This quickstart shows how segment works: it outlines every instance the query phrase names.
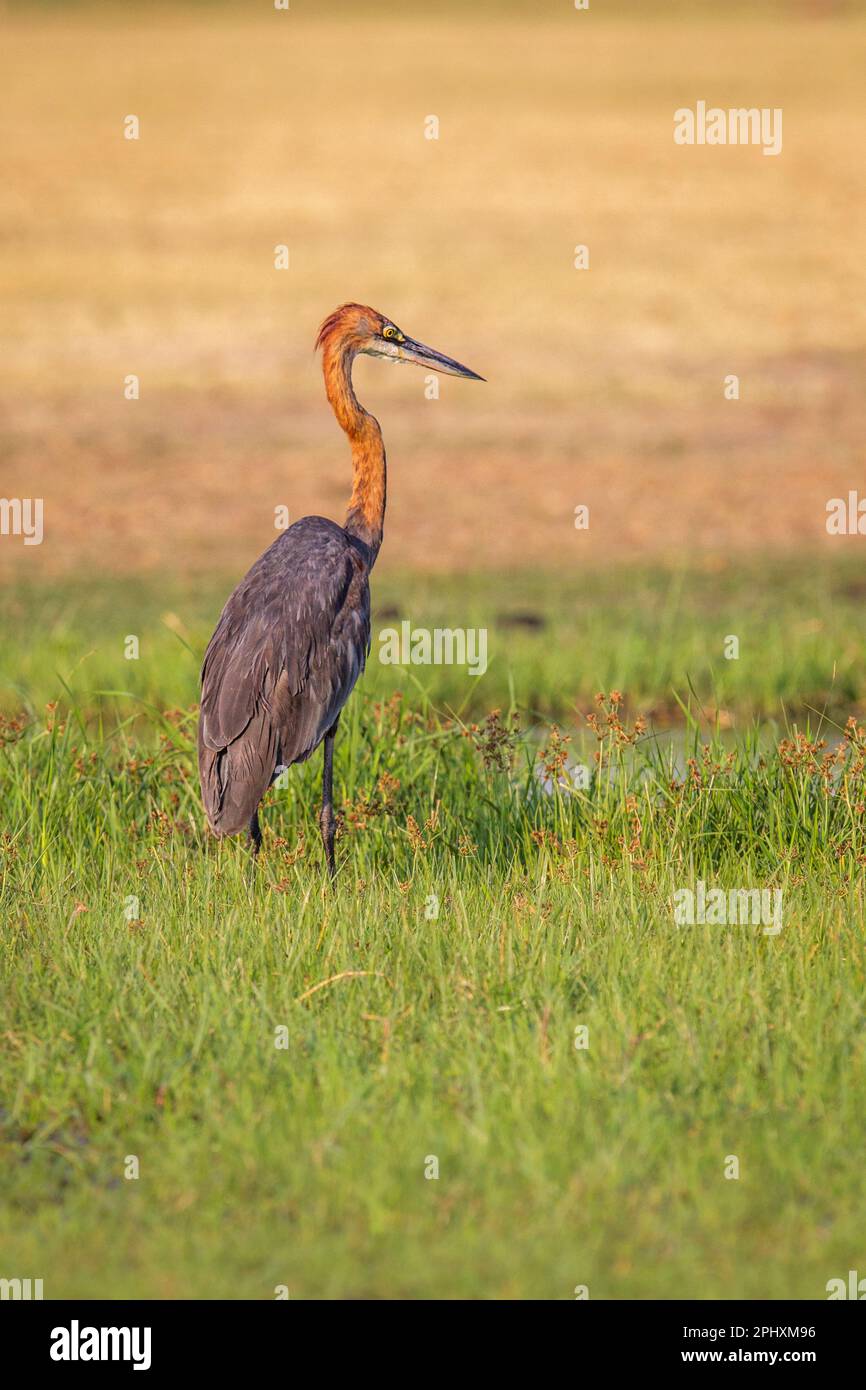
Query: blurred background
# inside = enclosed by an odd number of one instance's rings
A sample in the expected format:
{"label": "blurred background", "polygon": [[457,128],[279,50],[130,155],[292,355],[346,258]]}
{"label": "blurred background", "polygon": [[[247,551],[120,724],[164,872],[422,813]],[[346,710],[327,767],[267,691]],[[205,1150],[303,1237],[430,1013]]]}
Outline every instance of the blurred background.
{"label": "blurred background", "polygon": [[[2,239],[2,495],[44,498],[44,544],[0,536],[0,568],[11,627],[102,597],[140,610],[200,602],[202,639],[230,587],[274,537],[274,507],[342,518],[349,489],[349,453],[326,404],[313,342],[320,319],[347,298],[374,304],[410,333],[459,358],[489,379],[483,387],[442,378],[439,400],[426,400],[424,376],[363,359],[355,369],[358,395],[382,422],[389,456],[389,507],[378,575],[386,598],[435,573],[441,593],[479,593],[529,627],[557,604],[579,602],[595,584],[607,609],[670,574],[708,576],[708,596],[729,581],[759,603],[764,573],[804,579],[856,607],[866,590],[857,577],[863,538],[827,536],[825,504],[862,481],[866,315],[862,157],[866,23],[857,3],[601,3],[579,12],[569,0],[429,5],[293,0],[287,12],[254,1],[222,4],[8,3],[2,7],[0,235]],[[755,147],[677,147],[672,138],[674,109],[696,104],[784,108],[784,146],[774,159]],[[274,269],[274,246],[288,246],[289,270]],[[124,139],[124,117],[139,118],[140,139]],[[724,379],[739,376],[740,400],[725,399]],[[589,506],[589,530],[575,531],[574,510]],[[576,245],[589,248],[589,270],[574,269]],[[139,400],[124,398],[128,375],[139,377]],[[424,138],[429,115],[439,118],[439,139]],[[199,636],[192,608],[178,619]]]}

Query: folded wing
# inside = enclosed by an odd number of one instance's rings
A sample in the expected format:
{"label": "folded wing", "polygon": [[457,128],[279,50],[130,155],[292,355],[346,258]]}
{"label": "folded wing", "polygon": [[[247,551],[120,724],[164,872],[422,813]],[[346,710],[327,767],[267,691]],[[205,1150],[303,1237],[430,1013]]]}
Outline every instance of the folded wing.
{"label": "folded wing", "polygon": [[365,665],[370,639],[368,567],[361,550],[338,525],[323,518],[311,517],[295,523],[280,536],[246,575],[227,602],[204,658],[199,733],[199,765],[202,793],[208,820],[216,835],[230,835],[246,828],[277,768],[307,759],[337,718]]}

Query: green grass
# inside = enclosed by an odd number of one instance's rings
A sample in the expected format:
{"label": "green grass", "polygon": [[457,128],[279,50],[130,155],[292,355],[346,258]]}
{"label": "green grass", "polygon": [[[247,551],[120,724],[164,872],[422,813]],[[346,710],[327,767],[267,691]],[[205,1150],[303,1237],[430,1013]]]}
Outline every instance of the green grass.
{"label": "green grass", "polygon": [[[560,673],[571,659],[577,693],[623,673],[667,710],[680,652],[708,650],[707,632],[740,601],[718,581],[627,575],[610,622],[614,578],[598,581],[578,620],[568,618],[572,596],[537,582],[471,588],[479,609],[536,602],[548,626],[521,639],[486,687],[502,718],[462,720],[443,708],[467,703],[456,672],[440,672],[442,702],[409,685],[397,700],[381,668],[348,706],[335,775],[343,816],[337,888],[323,884],[316,826],[319,760],[292,772],[289,789],[270,794],[264,857],[254,869],[243,846],[203,837],[194,776],[194,657],[157,620],[167,593],[117,594],[111,612],[121,640],[136,602],[148,655],[122,666],[104,614],[55,594],[21,599],[4,656],[25,712],[23,726],[4,724],[0,1026],[0,1274],[44,1278],[46,1296],[271,1298],[283,1283],[294,1297],[570,1297],[580,1283],[595,1297],[825,1297],[826,1281],[861,1266],[866,1198],[858,1141],[866,1099],[864,1008],[864,734],[819,719],[793,749],[794,730],[746,727],[755,698],[745,677],[722,671],[737,729],[723,742],[687,721],[672,742],[601,720],[603,765],[588,788],[543,789],[538,754],[553,768],[575,750],[524,713],[521,734],[510,732],[509,682],[544,702],[545,655]],[[814,647],[776,637],[760,596],[749,620],[766,641],[760,700],[796,703],[795,675],[813,672],[812,694],[828,693],[839,615],[824,608]],[[784,929],[674,925],[672,894],[702,878],[710,885],[782,889]],[[205,598],[185,609],[173,595],[193,648],[204,634]],[[591,679],[578,661],[581,630],[599,642]],[[791,621],[802,594],[793,582],[777,591],[779,612]],[[842,593],[851,576],[823,573],[812,593]],[[864,694],[857,652],[845,667],[853,704]],[[91,693],[133,687],[156,705]],[[94,640],[96,684],[76,656]],[[63,701],[52,717],[36,712],[50,692]],[[740,1180],[724,1178],[727,1156],[739,1157]],[[138,1156],[140,1178],[124,1178],[126,1156]],[[439,1159],[439,1179],[424,1178],[429,1156]],[[570,654],[550,637],[573,633]],[[583,1024],[590,1046],[573,1045]]]}
{"label": "green grass", "polygon": [[[780,721],[813,708],[840,716],[866,701],[866,650],[861,636],[866,583],[857,555],[837,561],[739,561],[724,568],[672,570],[636,567],[582,574],[446,577],[400,576],[383,567],[373,577],[374,632],[409,619],[413,625],[479,627],[488,629],[488,671],[479,678],[448,666],[402,669],[380,665],[375,634],[364,688],[383,697],[400,688],[476,715],[515,699],[523,710],[572,723],[598,690],[622,689],[633,707],[652,712],[657,721],[680,717],[679,700],[691,691],[708,714],[721,707],[747,724],[755,717]],[[97,692],[122,691],[161,706],[189,705],[197,699],[200,660],[223,603],[240,575],[203,581],[65,581],[53,587],[20,585],[4,595],[4,640],[0,649],[0,710],[38,709],[65,691],[78,707],[93,709]],[[139,637],[139,660],[124,660],[125,636]],[[739,637],[739,659],[725,659],[725,638]],[[127,715],[128,699],[118,706]]]}

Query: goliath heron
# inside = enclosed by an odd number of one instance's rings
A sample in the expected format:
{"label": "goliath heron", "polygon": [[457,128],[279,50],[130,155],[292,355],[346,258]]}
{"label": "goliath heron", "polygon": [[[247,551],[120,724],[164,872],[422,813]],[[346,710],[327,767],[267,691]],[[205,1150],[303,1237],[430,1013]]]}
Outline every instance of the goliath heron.
{"label": "goliath heron", "polygon": [[217,837],[248,830],[254,854],[262,842],[257,809],[267,789],[285,768],[307,759],[324,740],[323,793],[320,826],[328,872],[334,876],[333,747],[340,714],[364,666],[370,643],[370,574],[382,543],[386,493],[386,460],[380,425],[357,401],[351,380],[352,361],[359,352],[394,362],[413,363],[433,371],[478,380],[484,379],[450,358],[406,336],[392,321],[367,306],[345,303],[325,320],[318,333],[327,398],[351,445],[354,485],[344,526],[318,516],[305,517],[287,528],[252,567],[227,601],[204,657],[198,743],[201,789],[208,822]]}

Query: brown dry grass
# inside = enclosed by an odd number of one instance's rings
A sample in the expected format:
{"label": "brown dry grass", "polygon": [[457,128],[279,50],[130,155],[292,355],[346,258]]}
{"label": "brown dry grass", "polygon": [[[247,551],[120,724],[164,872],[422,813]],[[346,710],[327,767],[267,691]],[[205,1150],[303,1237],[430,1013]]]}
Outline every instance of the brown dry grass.
{"label": "brown dry grass", "polygon": [[[88,566],[105,571],[244,567],[273,535],[273,506],[340,516],[348,493],[347,451],[327,410],[311,345],[320,318],[344,298],[365,300],[490,378],[484,387],[444,379],[439,402],[425,401],[422,375],[361,363],[358,394],[382,420],[392,466],[384,563],[429,568],[584,565],[624,556],[825,544],[824,502],[861,483],[866,343],[862,145],[866,24],[841,20],[614,23],[567,10],[539,20],[447,17],[319,19],[294,8],[290,13],[177,15],[5,17],[1,141],[3,494],[45,497],[47,538],[41,549],[0,538],[0,570],[31,575]],[[671,138],[673,109],[702,97],[720,105],[783,106],[785,148],[776,160],[755,149],[678,149]],[[571,513],[578,502],[591,505],[591,532],[576,534]],[[575,242],[590,244],[590,273],[571,269]],[[142,400],[123,401],[123,377],[140,373]],[[723,400],[722,377],[740,374],[741,402]],[[141,141],[121,139],[123,116],[141,116]],[[290,272],[273,270],[274,243],[291,246]],[[423,139],[426,114],[441,117],[440,141]]]}

